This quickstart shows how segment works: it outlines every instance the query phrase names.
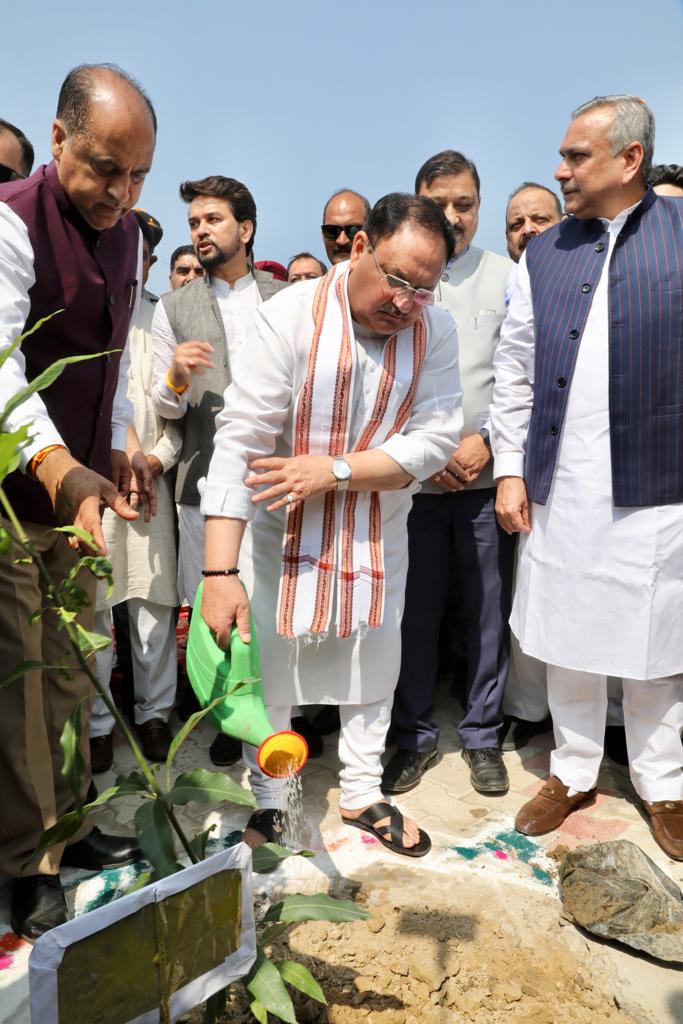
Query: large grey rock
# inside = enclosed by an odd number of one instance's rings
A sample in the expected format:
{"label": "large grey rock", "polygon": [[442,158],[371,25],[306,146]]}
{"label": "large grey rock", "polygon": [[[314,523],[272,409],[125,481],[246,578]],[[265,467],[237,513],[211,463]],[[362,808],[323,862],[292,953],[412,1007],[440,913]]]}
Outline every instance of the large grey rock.
{"label": "large grey rock", "polygon": [[573,923],[603,938],[617,941],[668,962],[683,963],[683,895],[677,885],[636,845],[623,839],[578,848],[568,853],[560,867],[560,887],[564,916]]}

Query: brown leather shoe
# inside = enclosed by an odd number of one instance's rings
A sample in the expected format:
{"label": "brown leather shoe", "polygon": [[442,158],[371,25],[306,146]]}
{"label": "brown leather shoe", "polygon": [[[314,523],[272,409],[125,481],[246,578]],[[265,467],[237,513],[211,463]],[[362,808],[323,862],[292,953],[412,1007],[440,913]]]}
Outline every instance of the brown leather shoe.
{"label": "brown leather shoe", "polygon": [[556,777],[551,775],[538,794],[522,807],[515,818],[515,830],[526,835],[541,835],[555,831],[571,812],[594,797],[596,792],[595,787],[586,792],[580,792],[572,796],[567,796],[568,788]]}
{"label": "brown leather shoe", "polygon": [[650,819],[650,825],[653,837],[658,844],[672,860],[683,861],[683,800],[676,801],[659,801],[650,803],[643,800],[643,805]]}
{"label": "brown leather shoe", "polygon": [[148,760],[159,763],[166,760],[172,739],[172,735],[166,721],[162,719],[155,718],[138,725],[137,730],[143,751]]}
{"label": "brown leather shoe", "polygon": [[107,771],[112,767],[113,761],[113,742],[112,733],[106,735],[97,737],[91,737],[89,743],[90,747],[91,771],[94,775],[100,773]]}

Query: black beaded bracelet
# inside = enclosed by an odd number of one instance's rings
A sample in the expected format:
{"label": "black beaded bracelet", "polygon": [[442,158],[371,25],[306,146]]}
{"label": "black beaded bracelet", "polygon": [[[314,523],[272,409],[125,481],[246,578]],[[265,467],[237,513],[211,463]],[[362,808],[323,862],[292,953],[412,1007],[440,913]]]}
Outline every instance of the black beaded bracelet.
{"label": "black beaded bracelet", "polygon": [[227,576],[239,575],[239,568],[232,568],[228,569],[208,570],[202,570],[202,576],[206,577]]}

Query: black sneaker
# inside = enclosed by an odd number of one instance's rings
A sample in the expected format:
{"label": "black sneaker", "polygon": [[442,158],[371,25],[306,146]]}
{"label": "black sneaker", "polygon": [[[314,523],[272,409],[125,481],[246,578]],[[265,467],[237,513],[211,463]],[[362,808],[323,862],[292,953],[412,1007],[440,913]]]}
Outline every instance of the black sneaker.
{"label": "black sneaker", "polygon": [[416,788],[425,772],[439,763],[442,757],[437,748],[424,752],[420,752],[403,748],[399,748],[388,762],[384,769],[381,787],[383,792],[389,794],[404,793]]}
{"label": "black sneaker", "polygon": [[488,794],[503,794],[509,790],[509,778],[500,749],[494,748],[481,748],[479,749],[463,749],[461,755],[470,768],[470,780],[474,789],[479,793]]}
{"label": "black sneaker", "polygon": [[231,766],[241,759],[242,755],[242,742],[226,734],[219,732],[211,744],[209,751],[209,757],[213,764],[220,767]]}
{"label": "black sneaker", "polygon": [[548,714],[544,719],[537,721],[526,720],[512,716],[505,716],[501,736],[500,749],[505,752],[522,749],[536,736],[543,734],[552,730],[552,717]]}

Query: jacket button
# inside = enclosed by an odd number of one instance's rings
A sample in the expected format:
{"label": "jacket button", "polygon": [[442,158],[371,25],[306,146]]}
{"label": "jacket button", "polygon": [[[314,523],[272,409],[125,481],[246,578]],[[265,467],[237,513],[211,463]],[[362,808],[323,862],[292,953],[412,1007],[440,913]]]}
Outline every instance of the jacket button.
{"label": "jacket button", "polygon": [[605,248],[605,244],[602,242],[600,242],[596,244],[594,251],[598,253],[602,252]]}
{"label": "jacket button", "polygon": [[569,335],[570,339],[575,340],[579,337],[579,330],[577,329],[572,329],[569,333]]}
{"label": "jacket button", "polygon": [[110,305],[114,305],[116,302],[116,297],[113,293],[109,293],[108,300]]}
{"label": "jacket button", "polygon": [[550,429],[550,433],[552,436],[556,436],[558,434],[559,430],[559,429],[557,425],[553,425]]}
{"label": "jacket button", "polygon": [[563,376],[558,379],[558,388],[564,388],[566,385],[566,380]]}
{"label": "jacket button", "polygon": [[581,288],[582,293],[589,293],[591,290],[591,285],[588,283],[584,283]]}

